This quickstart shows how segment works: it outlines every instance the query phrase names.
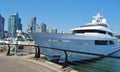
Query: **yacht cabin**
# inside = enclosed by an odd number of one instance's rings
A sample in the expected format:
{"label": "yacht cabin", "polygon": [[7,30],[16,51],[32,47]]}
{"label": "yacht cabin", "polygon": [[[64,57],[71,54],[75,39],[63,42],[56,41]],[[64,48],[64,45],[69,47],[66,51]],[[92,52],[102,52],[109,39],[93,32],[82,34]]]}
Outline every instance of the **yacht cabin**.
{"label": "yacht cabin", "polygon": [[114,38],[115,39],[113,32],[110,30],[105,18],[104,17],[99,14],[101,13],[99,13],[95,16],[93,16],[93,19],[91,23],[88,23],[84,26],[82,26],[78,28],[70,29],[72,30],[72,34],[85,35],[89,35],[94,36],[94,35],[96,36],[107,37],[112,39],[106,40],[108,39],[104,40],[94,40],[95,45],[111,45],[115,44]]}
{"label": "yacht cabin", "polygon": [[84,34],[89,34],[87,33],[92,34],[96,34],[94,33],[99,34],[105,34],[110,36],[113,37],[113,32],[110,30],[105,18],[104,17],[99,14],[101,13],[99,13],[95,16],[93,16],[93,19],[91,23],[88,23],[84,26],[82,26],[78,28],[71,29],[73,34],[79,34],[77,33]]}

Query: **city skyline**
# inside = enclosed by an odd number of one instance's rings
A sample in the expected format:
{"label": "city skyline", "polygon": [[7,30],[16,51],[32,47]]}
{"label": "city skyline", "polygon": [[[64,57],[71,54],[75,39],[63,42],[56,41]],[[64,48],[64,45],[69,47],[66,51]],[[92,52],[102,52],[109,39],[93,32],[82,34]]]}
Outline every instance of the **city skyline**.
{"label": "city skyline", "polygon": [[37,22],[35,23],[40,23],[44,22],[48,26],[53,28],[57,28],[59,32],[60,31],[70,31],[68,30],[77,27],[82,26],[86,23],[88,23],[92,21],[92,16],[94,16],[99,12],[106,18],[108,23],[110,27],[115,33],[120,34],[119,30],[120,23],[119,19],[120,15],[119,13],[120,13],[119,5],[120,1],[118,0],[111,1],[99,0],[74,0],[76,1],[70,0],[37,0],[33,1],[25,0],[26,1],[22,0],[18,1],[14,0],[11,1],[1,0],[0,7],[0,13],[5,19],[5,30],[7,30],[8,24],[8,19],[11,14],[18,12],[21,19],[21,21],[23,25],[23,31],[26,31],[26,29],[28,26],[29,20],[33,17],[37,17]]}

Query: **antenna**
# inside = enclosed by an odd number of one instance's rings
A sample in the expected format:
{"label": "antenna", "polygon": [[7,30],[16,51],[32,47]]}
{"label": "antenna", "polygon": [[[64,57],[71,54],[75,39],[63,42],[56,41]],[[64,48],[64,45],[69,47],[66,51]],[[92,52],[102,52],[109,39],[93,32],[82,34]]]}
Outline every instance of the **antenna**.
{"label": "antenna", "polygon": [[104,12],[102,11],[101,12],[101,13],[104,17]]}
{"label": "antenna", "polygon": [[97,9],[97,13],[100,13],[100,9]]}
{"label": "antenna", "polygon": [[1,15],[1,10],[0,12],[0,17]]}
{"label": "antenna", "polygon": [[100,13],[102,17],[104,17],[104,13],[103,10],[97,9],[97,13]]}

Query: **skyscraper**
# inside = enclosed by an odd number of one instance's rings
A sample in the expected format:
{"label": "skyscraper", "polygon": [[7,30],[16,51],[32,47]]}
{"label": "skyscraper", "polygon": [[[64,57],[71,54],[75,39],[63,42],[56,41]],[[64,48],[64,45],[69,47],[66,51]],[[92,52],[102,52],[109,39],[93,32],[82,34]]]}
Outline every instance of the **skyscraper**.
{"label": "skyscraper", "polygon": [[28,27],[28,31],[31,32],[36,32],[36,17],[33,17],[30,21]]}
{"label": "skyscraper", "polygon": [[3,18],[0,14],[0,38],[3,38],[4,34],[4,21],[5,23],[4,16]]}
{"label": "skyscraper", "polygon": [[57,33],[57,29],[55,28],[53,28],[47,27],[47,33]]}
{"label": "skyscraper", "polygon": [[42,23],[41,24],[37,24],[36,29],[37,32],[46,32],[46,26],[47,28],[46,24]]}
{"label": "skyscraper", "polygon": [[10,37],[15,37],[16,36],[16,32],[17,30],[21,30],[22,32],[22,29],[21,18],[19,18],[19,14],[17,13],[14,14],[9,17],[8,26],[8,32]]}

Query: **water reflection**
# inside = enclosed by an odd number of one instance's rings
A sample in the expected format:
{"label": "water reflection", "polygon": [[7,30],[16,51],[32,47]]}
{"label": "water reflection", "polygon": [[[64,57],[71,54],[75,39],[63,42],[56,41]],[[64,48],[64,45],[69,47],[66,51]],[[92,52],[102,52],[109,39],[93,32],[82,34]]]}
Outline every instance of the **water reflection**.
{"label": "water reflection", "polygon": [[[120,72],[120,59],[117,58],[104,57],[100,58],[90,60],[75,62],[71,64],[74,64],[74,69],[75,69],[80,72]],[[120,51],[118,52],[117,52],[111,55],[114,56],[120,56]]]}

